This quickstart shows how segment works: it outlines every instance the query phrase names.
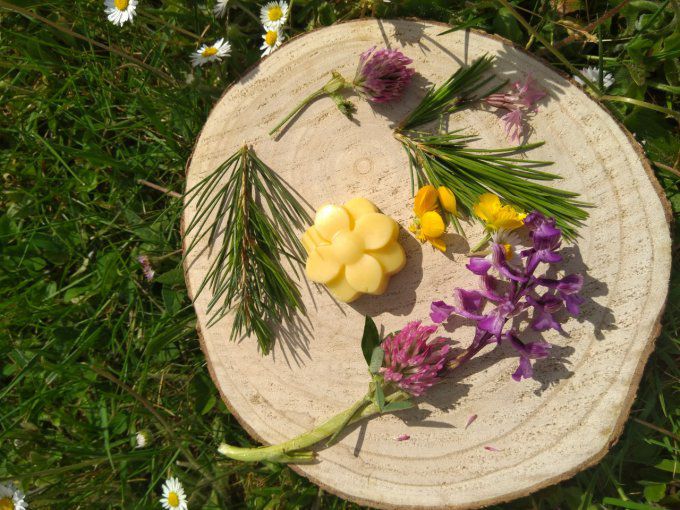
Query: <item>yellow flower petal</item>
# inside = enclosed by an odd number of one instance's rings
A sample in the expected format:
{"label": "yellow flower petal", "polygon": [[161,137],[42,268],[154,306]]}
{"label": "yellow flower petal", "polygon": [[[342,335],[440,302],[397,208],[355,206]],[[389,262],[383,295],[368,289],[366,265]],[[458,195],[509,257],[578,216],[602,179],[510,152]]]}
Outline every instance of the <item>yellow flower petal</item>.
{"label": "yellow flower petal", "polygon": [[345,276],[349,285],[359,292],[374,294],[378,294],[383,293],[387,283],[387,277],[381,265],[375,258],[365,253],[357,262],[346,266],[345,271]]}
{"label": "yellow flower petal", "polygon": [[487,228],[494,231],[502,230],[513,230],[522,226],[526,214],[519,212],[511,205],[501,205],[500,198],[494,194],[488,193],[484,193],[479,198],[478,203],[473,206],[473,211],[476,216],[486,223]]}
{"label": "yellow flower petal", "polygon": [[427,238],[437,238],[442,236],[446,228],[443,220],[439,213],[432,211],[428,211],[421,218],[421,233]]}
{"label": "yellow flower petal", "polygon": [[526,216],[526,214],[517,212],[512,206],[505,205],[501,208],[494,219],[489,225],[494,230],[513,230],[523,226],[523,220]]}
{"label": "yellow flower petal", "polygon": [[494,219],[501,206],[499,197],[497,195],[490,193],[483,193],[479,198],[477,203],[473,207],[474,214],[480,219],[486,223],[488,223]]}
{"label": "yellow flower petal", "polygon": [[420,188],[415,197],[414,202],[414,207],[413,209],[416,216],[421,217],[426,213],[437,208],[437,192],[433,185],[427,185]]}
{"label": "yellow flower petal", "polygon": [[456,198],[452,191],[448,187],[440,186],[437,191],[440,202],[442,207],[447,211],[455,215],[457,211],[457,205]]}
{"label": "yellow flower petal", "polygon": [[353,220],[356,222],[358,219],[366,214],[379,212],[377,208],[373,203],[366,199],[360,197],[356,197],[346,202],[343,206],[349,213]]}
{"label": "yellow flower petal", "polygon": [[335,260],[331,245],[322,245],[313,250],[309,255],[306,264],[306,273],[310,280],[319,283],[327,283],[337,277],[343,267]]}
{"label": "yellow flower petal", "polygon": [[341,231],[349,230],[351,225],[351,220],[348,212],[342,207],[334,205],[325,205],[318,210],[315,216],[314,226],[324,239],[331,242],[334,235]]}
{"label": "yellow flower petal", "polygon": [[427,241],[431,243],[433,247],[437,248],[438,249],[443,252],[447,251],[446,250],[446,244],[443,239],[439,238],[427,238]]}
{"label": "yellow flower petal", "polygon": [[396,240],[398,236],[398,224],[392,218],[380,213],[370,213],[361,217],[356,223],[354,230],[363,240],[365,249],[373,250],[385,247],[389,243]]}

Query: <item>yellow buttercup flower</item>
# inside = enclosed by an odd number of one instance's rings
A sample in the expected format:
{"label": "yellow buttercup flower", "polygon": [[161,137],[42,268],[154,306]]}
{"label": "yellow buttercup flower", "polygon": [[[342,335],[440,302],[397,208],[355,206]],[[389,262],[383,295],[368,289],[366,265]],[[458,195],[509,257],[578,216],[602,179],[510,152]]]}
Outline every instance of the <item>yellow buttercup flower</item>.
{"label": "yellow buttercup flower", "polygon": [[500,199],[497,195],[490,193],[484,193],[479,198],[478,202],[473,207],[474,214],[485,223],[488,230],[495,231],[503,230],[508,231],[522,227],[526,214],[518,211],[511,205],[501,205]]}
{"label": "yellow buttercup flower", "polygon": [[439,211],[440,204],[444,210],[454,214],[456,213],[456,200],[454,195],[450,189],[442,186],[438,189],[431,185],[427,185],[420,188],[414,199],[414,212],[416,217],[409,228],[421,242],[428,242],[434,247],[442,251],[446,251],[446,245],[442,237],[446,231],[446,225]]}

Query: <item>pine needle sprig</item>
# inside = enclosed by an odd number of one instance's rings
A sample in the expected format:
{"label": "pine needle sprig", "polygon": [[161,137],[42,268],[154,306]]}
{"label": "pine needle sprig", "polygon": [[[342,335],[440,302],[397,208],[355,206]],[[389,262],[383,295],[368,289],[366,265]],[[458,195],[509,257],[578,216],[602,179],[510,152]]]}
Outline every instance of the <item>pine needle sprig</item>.
{"label": "pine needle sprig", "polygon": [[[448,79],[441,85],[437,87],[432,86],[419,104],[398,126],[397,131],[411,130],[452,113],[462,108],[468,103],[478,100],[480,96],[473,95],[485,85],[494,79],[493,75],[483,79],[484,74],[492,67],[493,57],[484,55],[468,66],[462,66]],[[485,96],[502,87],[504,83],[483,94]]]}
{"label": "pine needle sprig", "polygon": [[[485,149],[470,147],[478,138],[455,131],[445,132],[442,127],[445,116],[466,107],[499,89],[504,83],[483,92],[478,92],[495,78],[483,76],[492,68],[493,57],[483,56],[468,66],[461,67],[442,85],[430,89],[421,102],[399,125],[394,133],[395,138],[402,143],[407,155],[411,172],[411,183],[413,188],[429,184],[448,187],[456,195],[464,213],[470,214],[481,193],[491,192],[525,211],[538,210],[547,216],[555,217],[566,238],[575,238],[578,228],[589,215],[584,209],[590,205],[578,200],[578,194],[539,183],[561,179],[560,175],[539,169],[552,164],[552,162],[527,159],[516,154],[542,146],[543,142],[496,149]],[[422,130],[421,126],[439,119],[439,133],[432,133]]]}
{"label": "pine needle sprig", "polygon": [[299,289],[282,264],[286,259],[295,274],[299,276],[297,267],[304,259],[304,250],[295,232],[311,223],[311,219],[289,187],[248,146],[244,146],[211,173],[186,192],[184,208],[195,202],[195,214],[184,232],[191,240],[185,252],[185,258],[198,247],[200,242],[206,239],[208,252],[213,259],[196,295],[208,288],[213,293],[208,303],[209,326],[213,325],[229,314],[233,314],[231,341],[243,335],[254,334],[263,353],[269,353],[273,342],[272,326],[292,317],[297,310],[305,312]]}

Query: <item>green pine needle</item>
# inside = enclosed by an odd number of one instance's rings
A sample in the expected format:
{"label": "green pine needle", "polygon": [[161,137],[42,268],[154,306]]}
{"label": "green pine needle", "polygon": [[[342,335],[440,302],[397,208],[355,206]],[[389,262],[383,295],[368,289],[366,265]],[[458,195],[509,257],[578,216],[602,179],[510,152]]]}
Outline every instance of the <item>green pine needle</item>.
{"label": "green pine needle", "polygon": [[[475,60],[470,66],[462,66],[445,82],[441,86],[431,88],[421,102],[400,124],[396,131],[412,130],[462,108],[466,104],[478,98],[472,94],[494,79],[493,75],[483,79],[483,74],[492,68],[493,57],[485,55]],[[485,92],[486,96],[493,91]]]}
{"label": "green pine needle", "polygon": [[292,317],[296,310],[304,311],[299,289],[282,264],[284,259],[290,262],[293,269],[304,259],[304,250],[295,232],[310,223],[311,219],[286,184],[264,163],[259,159],[251,148],[245,146],[229,158],[212,173],[186,192],[185,207],[196,201],[196,212],[186,229],[185,236],[193,235],[185,253],[185,258],[195,250],[201,240],[207,237],[209,253],[213,261],[196,295],[208,287],[213,294],[208,304],[209,327],[233,312],[232,341],[243,335],[254,334],[263,353],[269,353],[273,341],[272,326]]}

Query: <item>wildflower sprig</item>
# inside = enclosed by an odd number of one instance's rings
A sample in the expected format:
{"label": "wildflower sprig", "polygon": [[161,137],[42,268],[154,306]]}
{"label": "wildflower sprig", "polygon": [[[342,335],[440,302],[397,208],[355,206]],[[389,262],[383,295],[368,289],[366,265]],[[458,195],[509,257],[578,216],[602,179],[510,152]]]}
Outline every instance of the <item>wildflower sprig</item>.
{"label": "wildflower sprig", "polygon": [[268,133],[273,135],[310,103],[320,97],[327,96],[333,100],[340,111],[350,119],[355,110],[355,106],[342,95],[342,91],[351,90],[368,100],[377,103],[385,103],[398,99],[403,93],[415,72],[412,68],[408,67],[413,61],[397,50],[383,49],[372,47],[360,55],[359,62],[355,76],[352,80],[348,80],[336,71],[332,71],[332,77],[325,85],[305,98]]}
{"label": "wildflower sprig", "polygon": [[296,229],[301,229],[312,220],[283,181],[245,144],[214,171],[185,193],[185,208],[194,202],[196,210],[193,219],[186,227],[185,236],[191,240],[185,251],[185,257],[189,257],[203,239],[207,239],[207,246],[213,261],[196,294],[208,287],[212,293],[207,309],[210,316],[209,327],[233,311],[232,340],[241,335],[255,334],[262,352],[268,354],[272,343],[271,325],[291,317],[297,310],[304,311],[299,289],[282,264],[284,259],[290,262],[294,269],[304,258],[304,250],[295,233]]}
{"label": "wildflower sprig", "polygon": [[[311,448],[325,441],[324,445],[329,446],[346,427],[362,419],[385,413],[409,409],[415,405],[414,398],[424,396],[431,387],[442,382],[446,372],[459,368],[488,346],[509,343],[519,356],[519,365],[511,377],[516,381],[533,376],[533,360],[549,356],[551,344],[541,340],[526,343],[520,339],[523,312],[533,312],[528,326],[539,333],[552,329],[563,332],[555,313],[564,307],[570,315],[578,315],[582,299],[578,294],[583,284],[583,277],[577,273],[559,278],[549,277],[547,271],[539,275],[540,265],[554,265],[561,261],[560,249],[562,233],[553,220],[534,210],[521,221],[528,231],[533,244],[521,253],[522,263],[517,267],[510,264],[501,245],[492,242],[492,258],[471,258],[468,268],[481,279],[480,289],[455,289],[456,303],[432,302],[430,315],[433,325],[411,322],[399,331],[390,334],[381,340],[377,327],[370,317],[366,317],[361,347],[368,369],[370,380],[367,393],[353,405],[312,430],[280,444],[265,447],[243,448],[222,443],[220,453],[232,459],[249,462],[263,461],[297,463],[314,461],[314,453]],[[453,351],[449,339],[435,335],[452,314],[476,322],[475,336],[467,347]]]}
{"label": "wildflower sprig", "polygon": [[552,162],[526,159],[516,154],[542,146],[542,142],[504,148],[480,149],[471,147],[478,137],[457,131],[431,133],[423,130],[425,124],[438,120],[440,125],[445,116],[481,99],[499,88],[494,86],[489,92],[479,93],[479,89],[491,81],[483,75],[490,69],[491,59],[485,56],[458,70],[441,86],[431,89],[416,109],[403,120],[394,132],[395,138],[403,145],[408,157],[413,187],[421,187],[428,184],[438,187],[443,186],[455,193],[463,212],[469,214],[481,195],[490,191],[523,210],[537,210],[555,219],[567,238],[575,237],[577,229],[588,216],[584,208],[588,205],[577,199],[579,194],[539,183],[561,179],[559,175],[541,170],[540,167],[549,166]]}
{"label": "wildflower sprig", "polygon": [[400,331],[389,335],[381,341],[376,325],[370,317],[366,317],[361,347],[368,366],[370,380],[367,393],[353,405],[312,430],[278,445],[255,448],[242,448],[222,443],[218,452],[232,459],[246,462],[265,461],[288,463],[300,463],[314,461],[314,453],[310,448],[325,440],[325,446],[330,446],[346,427],[362,419],[379,414],[401,411],[415,406],[411,398],[423,395],[430,387],[439,382],[445,371],[450,349],[449,341],[442,337],[431,338],[437,327],[422,325],[418,322],[409,323]]}

